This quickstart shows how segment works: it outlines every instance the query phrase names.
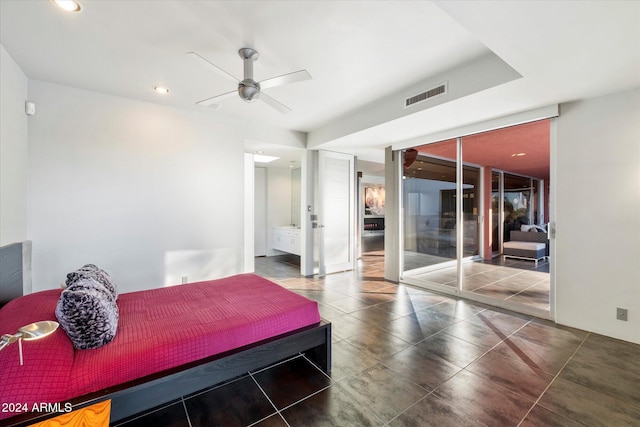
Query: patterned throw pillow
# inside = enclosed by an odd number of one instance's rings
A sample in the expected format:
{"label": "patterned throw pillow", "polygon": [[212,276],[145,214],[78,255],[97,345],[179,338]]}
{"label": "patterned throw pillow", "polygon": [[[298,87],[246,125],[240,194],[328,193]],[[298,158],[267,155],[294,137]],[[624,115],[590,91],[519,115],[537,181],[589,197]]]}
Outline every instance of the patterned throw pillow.
{"label": "patterned throw pillow", "polygon": [[98,348],[112,341],[116,334],[119,316],[118,307],[112,289],[92,277],[78,279],[63,290],[57,304],[55,313],[60,325],[69,337],[76,349],[93,349]]}
{"label": "patterned throw pillow", "polygon": [[96,280],[104,286],[112,295],[116,301],[118,297],[117,286],[112,282],[108,273],[93,264],[87,264],[75,271],[68,274],[65,284],[67,288],[81,279],[91,278]]}

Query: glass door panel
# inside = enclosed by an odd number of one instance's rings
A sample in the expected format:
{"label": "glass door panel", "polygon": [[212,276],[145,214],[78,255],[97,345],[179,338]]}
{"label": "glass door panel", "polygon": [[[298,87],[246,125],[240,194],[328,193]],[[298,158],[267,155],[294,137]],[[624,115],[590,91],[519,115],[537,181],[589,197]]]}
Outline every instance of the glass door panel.
{"label": "glass door panel", "polygon": [[500,194],[500,182],[501,176],[500,172],[492,171],[492,175],[491,184],[492,188],[491,207],[491,213],[490,217],[491,223],[491,242],[492,254],[497,254],[501,253],[501,249],[500,244],[501,240],[500,231],[499,233],[501,222]]}
{"label": "glass door panel", "polygon": [[463,173],[462,196],[462,221],[463,257],[471,257],[479,254],[479,229],[478,225],[480,193],[480,173],[478,168],[470,166],[463,166]]}
{"label": "glass door panel", "polygon": [[[405,155],[405,166],[403,176],[403,230],[404,248],[403,257],[405,277],[411,276],[434,284],[457,287],[456,258],[457,225],[456,220],[456,141],[448,141],[421,147],[419,154]],[[443,158],[443,151],[453,155],[453,159]],[[430,156],[432,150],[437,151],[440,157]],[[411,162],[410,157],[416,159]]]}

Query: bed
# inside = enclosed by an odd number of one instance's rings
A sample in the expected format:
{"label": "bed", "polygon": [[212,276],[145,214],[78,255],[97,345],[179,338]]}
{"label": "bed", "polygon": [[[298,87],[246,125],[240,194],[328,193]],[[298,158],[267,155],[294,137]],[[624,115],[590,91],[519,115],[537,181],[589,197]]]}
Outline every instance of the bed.
{"label": "bed", "polygon": [[[60,404],[59,408],[78,408],[108,399],[112,400],[111,421],[115,422],[188,394],[302,353],[329,375],[331,364],[331,324],[320,320],[317,303],[254,274],[243,274],[222,279],[120,294],[117,301],[120,315],[115,339],[99,349],[76,350],[62,327],[52,335],[43,339],[23,343],[24,365],[19,366],[18,345],[11,345],[0,352],[0,405],[0,425],[27,425],[54,415],[35,412],[21,413],[35,403]],[[37,292],[14,299],[0,309],[0,334],[13,333],[21,326],[37,321],[56,320],[55,307],[61,293],[60,289]]]}

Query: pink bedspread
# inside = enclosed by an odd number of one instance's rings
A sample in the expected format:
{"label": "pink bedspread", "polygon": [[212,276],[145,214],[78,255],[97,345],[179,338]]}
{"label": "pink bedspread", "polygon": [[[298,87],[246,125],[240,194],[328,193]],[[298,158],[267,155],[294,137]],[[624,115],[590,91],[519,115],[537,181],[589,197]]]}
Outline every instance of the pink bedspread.
{"label": "pink bedspread", "polygon": [[[118,300],[120,316],[116,338],[110,343],[96,350],[75,350],[61,327],[52,336],[37,341],[23,342],[24,366],[19,365],[18,344],[13,344],[0,352],[0,406],[0,420],[18,413],[6,410],[10,402],[12,408],[31,408],[34,403],[54,403],[63,401],[200,359],[320,322],[317,303],[254,274],[244,274],[223,279],[121,294]],[[49,290],[28,295],[12,301],[0,310],[0,334],[13,333],[21,326],[40,320],[56,320],[54,311],[61,290]]]}

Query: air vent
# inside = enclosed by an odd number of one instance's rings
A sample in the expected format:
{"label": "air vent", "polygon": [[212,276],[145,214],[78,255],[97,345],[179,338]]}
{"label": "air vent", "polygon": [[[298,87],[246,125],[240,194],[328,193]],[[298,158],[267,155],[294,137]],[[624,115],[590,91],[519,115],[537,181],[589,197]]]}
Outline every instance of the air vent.
{"label": "air vent", "polygon": [[443,95],[447,93],[447,83],[445,82],[433,88],[416,95],[410,97],[405,99],[405,108],[409,107],[435,97]]}

